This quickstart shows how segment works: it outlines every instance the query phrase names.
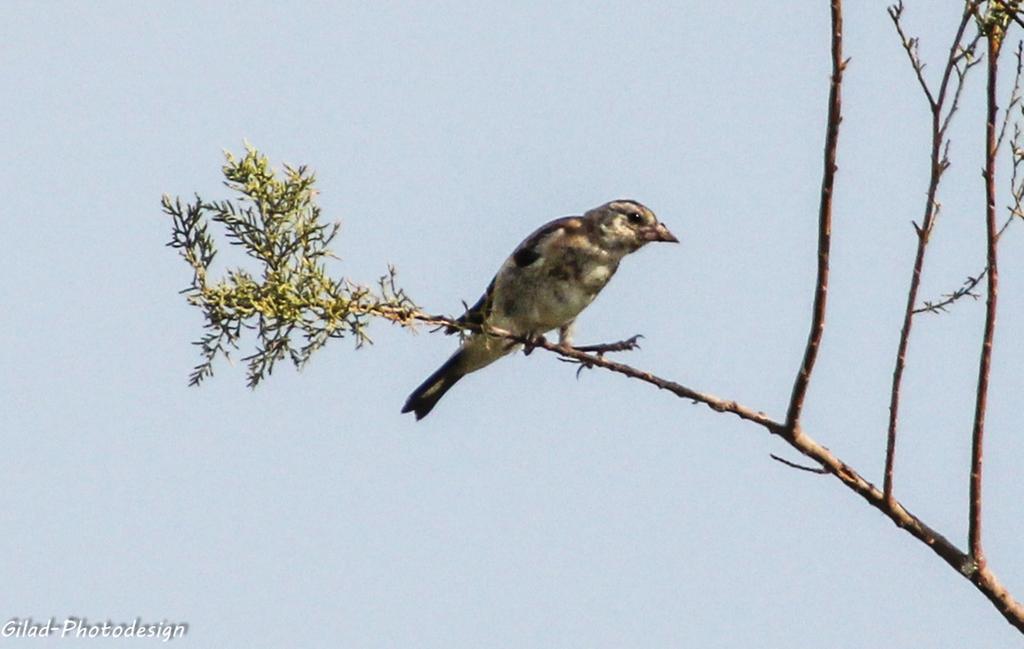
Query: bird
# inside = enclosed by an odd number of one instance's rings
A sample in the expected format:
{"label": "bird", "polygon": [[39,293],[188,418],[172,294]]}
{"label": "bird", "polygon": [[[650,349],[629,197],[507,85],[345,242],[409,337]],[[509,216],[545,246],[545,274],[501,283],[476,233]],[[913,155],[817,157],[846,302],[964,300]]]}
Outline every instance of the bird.
{"label": "bird", "polygon": [[[574,321],[608,283],[623,258],[651,242],[674,242],[679,241],[648,207],[634,200],[621,199],[611,201],[577,216],[562,217],[543,225],[521,242],[504,262],[479,300],[455,322],[472,330],[455,353],[410,394],[401,412],[414,413],[417,420],[424,418],[460,379],[519,349],[522,345],[505,337],[489,334],[483,329],[494,328],[533,341],[552,330],[559,329],[559,346],[570,347]],[[452,327],[451,333],[463,327]]]}

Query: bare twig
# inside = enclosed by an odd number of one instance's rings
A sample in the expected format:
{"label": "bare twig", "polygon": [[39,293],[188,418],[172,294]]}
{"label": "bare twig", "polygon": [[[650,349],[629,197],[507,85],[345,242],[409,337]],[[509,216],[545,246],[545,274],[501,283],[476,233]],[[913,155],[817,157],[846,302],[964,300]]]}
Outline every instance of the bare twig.
{"label": "bare twig", "polygon": [[600,367],[645,382],[672,393],[681,398],[704,404],[717,411],[732,413],[745,420],[751,421],[767,428],[775,434],[781,425],[773,421],[762,412],[752,410],[735,402],[722,399],[707,393],[703,393],[624,364],[609,360],[600,353],[590,353],[574,348],[569,348],[550,342],[545,339],[528,339],[497,328],[458,322],[455,318],[418,312],[396,313],[394,317],[386,315],[382,316],[397,322],[407,323],[410,319],[432,325],[439,325],[459,330],[481,331],[488,334],[507,338],[521,344],[553,352],[563,357],[591,367]]}
{"label": "bare twig", "polygon": [[[988,267],[981,270],[977,275],[967,277],[963,284],[953,292],[943,295],[943,299],[937,302],[925,301],[922,306],[914,309],[913,314],[928,313],[936,313],[945,312],[952,304],[965,297],[969,297],[975,300],[980,299],[981,295],[974,290],[988,274]],[[1024,212],[1021,205],[1024,200],[1024,180],[1017,182],[1018,166],[1024,163],[1024,159],[1015,162],[1014,169],[1014,197],[1015,205],[1009,207],[1010,214],[999,229],[996,236],[997,242],[1001,239],[1002,235],[1016,218],[1024,218]]]}
{"label": "bare twig", "polygon": [[828,102],[827,124],[824,151],[824,164],[819,212],[817,268],[817,275],[810,330],[802,362],[793,386],[786,418],[786,426],[793,431],[797,428],[812,373],[824,331],[829,277],[829,260],[831,236],[832,204],[839,130],[841,119],[841,92],[842,76],[848,61],[843,59],[842,41],[843,33],[842,8],[841,0],[831,0],[831,50],[832,70]]}
{"label": "bare twig", "polygon": [[[975,301],[982,297],[975,290],[988,273],[987,265],[977,275],[969,275],[962,286],[951,293],[945,293],[937,303],[927,300],[919,307],[913,310],[914,314],[923,313],[938,313],[946,311],[957,300],[968,297]],[[995,235],[995,242],[1001,241],[1002,235],[1016,218],[1024,218],[1024,179],[1019,178],[1020,168],[1024,163],[1024,151],[1021,156],[1014,155],[1014,174],[1011,183],[1013,193],[1014,205],[1009,206],[1009,215],[999,228]],[[1020,134],[1019,127],[1013,127],[1019,132],[1013,136],[1016,142]]]}
{"label": "bare twig", "polygon": [[[1022,207],[1024,200],[1024,181],[1020,176],[1020,170],[1024,162],[1024,150],[1021,143],[1022,136],[1019,123],[1014,123],[1014,136],[1011,141],[1013,165],[1010,185],[1013,204],[1008,207],[1009,215],[1000,228],[997,236],[998,240],[1016,217],[1024,218]],[[974,290],[986,276],[988,271],[986,266],[978,273],[966,278],[960,287],[948,293],[942,294],[941,299],[926,300],[918,307],[913,310],[913,314],[928,313],[938,314],[944,312],[952,305],[963,298],[968,297],[977,300],[981,295]],[[1003,113],[1002,123],[996,145],[997,151],[1001,149],[1011,118],[1011,114],[1019,111],[1022,99],[1021,89],[1022,73],[1024,69],[1024,42],[1019,42],[1015,53],[1016,63],[1015,78],[1009,101]],[[956,90],[957,97],[963,86],[962,80]],[[972,42],[972,47],[981,35],[980,30]],[[981,60],[976,58],[970,64],[970,68]]]}
{"label": "bare twig", "polygon": [[[891,387],[883,488],[886,499],[891,502],[893,495],[893,475],[902,377],[905,369],[907,353],[927,246],[939,211],[937,193],[943,175],[948,166],[948,142],[945,138],[946,130],[956,109],[967,71],[973,65],[970,59],[962,71],[958,66],[960,60],[973,50],[977,37],[965,48],[963,44],[964,34],[973,12],[969,2],[965,7],[949,51],[937,95],[933,96],[919,71],[923,66],[913,50],[911,61],[929,103],[931,118],[930,178],[926,196],[924,215],[920,226],[914,224],[918,240],[894,367]],[[889,9],[889,13],[906,48],[908,42],[901,25],[902,8],[901,4]],[[956,72],[956,86],[950,108],[946,111],[947,90],[954,72]]]}
{"label": "bare twig", "polygon": [[925,301],[922,306],[914,309],[913,314],[928,313],[936,313],[945,312],[949,306],[964,297],[970,297],[975,300],[981,297],[974,290],[977,285],[984,278],[987,273],[987,267],[977,275],[968,277],[961,286],[954,291],[943,295],[943,299],[937,302]]}
{"label": "bare twig", "polygon": [[[1021,89],[1020,82],[1024,60],[1022,60],[1022,47],[1024,47],[1024,43],[1018,42],[1017,49],[1015,56],[1016,60],[1015,79],[1009,100],[1006,107],[1003,112],[1003,116],[996,144],[996,151],[1000,150],[1005,139],[1009,123],[1011,122],[1011,114],[1021,101]],[[1015,121],[1015,128],[1017,124]]]}
{"label": "bare twig", "polygon": [[[969,297],[975,300],[980,299],[981,295],[974,290],[978,285],[988,274],[988,267],[981,270],[977,275],[967,277],[962,286],[950,293],[943,295],[943,299],[937,302],[925,301],[922,306],[914,309],[913,314],[945,312],[954,303],[964,297]],[[1014,205],[1009,207],[1010,214],[999,229],[996,236],[997,242],[1001,239],[1002,235],[1016,218],[1024,218],[1024,211],[1021,206],[1024,201],[1024,179],[1018,181],[1017,176],[1019,172],[1018,167],[1024,164],[1024,158],[1015,159],[1014,169],[1013,188]]]}
{"label": "bare twig", "polygon": [[799,470],[816,474],[826,475],[830,472],[826,469],[821,467],[811,467],[790,461],[775,454],[770,454],[770,457],[774,460],[786,466]]}
{"label": "bare twig", "polygon": [[987,35],[988,47],[987,83],[986,158],[984,175],[986,196],[987,304],[978,379],[971,452],[969,519],[968,544],[970,556],[979,568],[985,568],[985,559],[982,544],[982,474],[984,429],[997,306],[998,286],[996,206],[996,187],[995,183],[997,144],[996,120],[998,112],[996,86],[998,78],[998,58],[1004,32],[996,25],[991,24]]}
{"label": "bare twig", "polygon": [[[1014,599],[991,571],[981,568],[944,536],[913,515],[897,500],[888,501],[880,490],[799,427],[791,428],[763,412],[737,402],[694,389],[630,366],[543,340],[534,341],[536,347],[589,366],[598,367],[651,384],[680,398],[705,405],[718,412],[727,412],[760,426],[770,433],[781,438],[795,450],[816,464],[885,515],[898,527],[905,530],[928,547],[974,585],[984,596],[990,600],[1010,624],[1024,633],[1024,605]],[[379,312],[382,317],[406,325],[413,321],[457,329],[484,332],[490,335],[499,336],[524,344],[529,341],[501,330],[458,322],[455,318],[397,309]]]}
{"label": "bare twig", "polygon": [[[977,46],[983,34],[979,29],[966,45],[960,45],[951,55],[953,63],[953,70],[957,77],[957,81],[949,108],[943,121],[941,130],[943,135],[945,136],[952,118],[958,109],[963,90],[965,86],[964,82],[969,70],[979,64],[982,59],[977,56]],[[973,12],[981,0],[967,4],[966,12]],[[945,146],[948,150],[949,142],[947,138]],[[949,77],[944,82],[949,83]]]}
{"label": "bare twig", "polygon": [[919,42],[917,38],[907,36],[903,29],[901,20],[904,9],[903,1],[899,0],[896,4],[889,6],[887,11],[894,24],[903,47],[907,54],[912,67],[916,75],[918,82],[927,98],[930,105],[934,110],[937,103],[925,78],[923,72],[926,66],[920,58],[918,48]]}

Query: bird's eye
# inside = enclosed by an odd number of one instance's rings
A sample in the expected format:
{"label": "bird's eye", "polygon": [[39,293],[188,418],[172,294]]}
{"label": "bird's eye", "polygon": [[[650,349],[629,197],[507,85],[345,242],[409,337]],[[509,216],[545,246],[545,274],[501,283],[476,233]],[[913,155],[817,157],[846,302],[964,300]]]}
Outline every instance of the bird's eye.
{"label": "bird's eye", "polygon": [[644,221],[642,215],[638,212],[633,212],[627,213],[627,218],[630,223],[635,224],[640,224]]}

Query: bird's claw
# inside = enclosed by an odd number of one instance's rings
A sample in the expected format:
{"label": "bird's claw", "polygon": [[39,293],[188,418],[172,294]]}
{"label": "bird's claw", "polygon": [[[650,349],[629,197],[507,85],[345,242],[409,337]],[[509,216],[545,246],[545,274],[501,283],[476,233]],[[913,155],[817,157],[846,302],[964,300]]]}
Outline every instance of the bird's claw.
{"label": "bird's claw", "polygon": [[586,353],[593,353],[599,356],[609,352],[619,352],[636,350],[640,348],[638,341],[644,336],[640,334],[638,334],[619,342],[573,347],[575,351]]}
{"label": "bird's claw", "polygon": [[[566,346],[566,349],[577,352],[594,354],[599,358],[603,358],[604,354],[610,352],[614,352],[631,351],[640,348],[638,340],[644,336],[637,334],[627,339],[612,343],[599,344],[583,346]],[[594,362],[584,359],[559,357],[560,361],[578,365],[576,375],[577,380],[584,369],[590,369],[594,367]]]}
{"label": "bird's claw", "polygon": [[526,341],[523,346],[523,351],[524,355],[529,356],[536,347],[546,344],[546,339],[542,334]]}

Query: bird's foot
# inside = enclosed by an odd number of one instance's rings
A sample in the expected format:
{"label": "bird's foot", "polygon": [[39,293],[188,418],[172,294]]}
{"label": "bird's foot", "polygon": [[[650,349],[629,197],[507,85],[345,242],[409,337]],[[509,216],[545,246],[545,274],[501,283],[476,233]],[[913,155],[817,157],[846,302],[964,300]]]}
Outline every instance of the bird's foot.
{"label": "bird's foot", "polygon": [[[604,356],[605,353],[612,352],[632,351],[640,348],[638,340],[644,336],[637,334],[630,338],[612,343],[597,344],[582,346],[567,346],[567,349],[577,352],[596,354],[599,358]],[[590,369],[595,365],[591,362],[583,359],[571,358],[560,358],[559,360],[569,363],[578,364],[576,375],[578,379],[583,369]]]}
{"label": "bird's foot", "polygon": [[589,353],[593,353],[599,356],[609,352],[619,352],[636,350],[640,348],[638,341],[644,335],[638,334],[627,339],[611,343],[589,345],[583,346],[575,346],[570,348],[578,352]]}
{"label": "bird's foot", "polygon": [[530,355],[535,348],[546,343],[546,339],[543,335],[539,335],[529,339],[523,345],[523,352],[526,356]]}

